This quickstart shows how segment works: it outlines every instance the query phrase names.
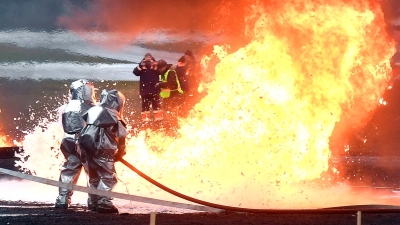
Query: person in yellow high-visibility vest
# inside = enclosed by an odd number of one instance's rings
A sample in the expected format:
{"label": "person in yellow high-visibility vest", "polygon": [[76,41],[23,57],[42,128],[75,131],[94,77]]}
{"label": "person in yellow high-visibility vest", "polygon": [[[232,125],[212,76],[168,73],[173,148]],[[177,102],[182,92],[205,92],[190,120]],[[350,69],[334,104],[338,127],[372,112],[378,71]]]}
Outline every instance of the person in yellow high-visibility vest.
{"label": "person in yellow high-visibility vest", "polygon": [[153,115],[158,118],[162,117],[170,123],[174,122],[181,106],[182,102],[182,97],[183,91],[181,88],[179,80],[176,72],[172,66],[172,64],[168,64],[165,60],[158,60],[157,63],[157,68],[160,74],[160,82],[155,86],[160,89],[160,96],[162,100],[162,108],[164,112],[159,115]]}

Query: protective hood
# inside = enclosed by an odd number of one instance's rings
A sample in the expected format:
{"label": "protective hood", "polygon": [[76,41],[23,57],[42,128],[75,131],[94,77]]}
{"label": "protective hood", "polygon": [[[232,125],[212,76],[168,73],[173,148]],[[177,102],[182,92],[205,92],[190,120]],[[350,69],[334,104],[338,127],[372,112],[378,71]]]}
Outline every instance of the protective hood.
{"label": "protective hood", "polygon": [[79,79],[79,80],[72,82],[70,88],[70,92],[72,96],[71,99],[74,100],[80,100],[86,102],[87,104],[94,105],[95,103],[95,96],[94,87],[92,83],[84,79]]}
{"label": "protective hood", "polygon": [[114,89],[110,90],[104,89],[101,94],[100,105],[105,106],[107,106],[117,110],[120,114],[121,115],[122,115],[126,97],[120,92]]}

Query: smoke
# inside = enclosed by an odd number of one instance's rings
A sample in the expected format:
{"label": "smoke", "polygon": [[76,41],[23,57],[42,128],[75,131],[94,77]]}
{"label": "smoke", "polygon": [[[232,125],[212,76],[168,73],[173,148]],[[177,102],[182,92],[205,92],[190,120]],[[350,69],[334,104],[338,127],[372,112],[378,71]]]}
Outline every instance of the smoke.
{"label": "smoke", "polygon": [[385,19],[388,21],[395,19],[400,17],[400,2],[396,0],[382,0],[381,5],[383,10],[385,14]]}
{"label": "smoke", "polygon": [[[133,40],[140,34],[147,33],[146,41],[157,41],[160,30],[167,33],[170,36],[175,36],[180,41],[198,35],[233,37],[238,38],[243,37],[244,23],[244,13],[246,0],[233,1],[225,0],[205,1],[195,0],[191,1],[183,0],[174,0],[160,1],[154,0],[140,1],[122,0],[118,1],[108,0],[101,0],[89,2],[84,6],[80,6],[70,3],[66,6],[67,10],[67,14],[58,18],[58,24],[63,27],[76,32],[98,32],[121,33],[130,36]],[[126,40],[121,40],[121,42],[126,42]]]}

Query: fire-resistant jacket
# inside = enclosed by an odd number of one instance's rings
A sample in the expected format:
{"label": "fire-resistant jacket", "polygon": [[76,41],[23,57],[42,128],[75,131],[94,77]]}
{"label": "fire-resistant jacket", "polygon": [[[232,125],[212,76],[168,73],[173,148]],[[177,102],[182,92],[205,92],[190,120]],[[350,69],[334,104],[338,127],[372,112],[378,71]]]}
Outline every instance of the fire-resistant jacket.
{"label": "fire-resistant jacket", "polygon": [[125,97],[119,92],[115,90],[107,91],[108,90],[103,90],[101,98],[100,105],[91,108],[83,115],[83,119],[86,121],[86,125],[81,131],[79,139],[79,143],[86,153],[87,154],[93,157],[101,157],[109,159],[113,159],[118,149],[118,153],[125,153],[125,139],[127,135],[126,125],[122,118],[122,113]]}
{"label": "fire-resistant jacket", "polygon": [[168,64],[165,70],[166,71],[161,71],[160,80],[160,84],[159,82],[158,86],[161,90],[159,95],[163,98],[168,98],[178,94],[182,94],[183,92],[181,88],[179,80],[177,74],[175,70],[171,69],[172,64]]}

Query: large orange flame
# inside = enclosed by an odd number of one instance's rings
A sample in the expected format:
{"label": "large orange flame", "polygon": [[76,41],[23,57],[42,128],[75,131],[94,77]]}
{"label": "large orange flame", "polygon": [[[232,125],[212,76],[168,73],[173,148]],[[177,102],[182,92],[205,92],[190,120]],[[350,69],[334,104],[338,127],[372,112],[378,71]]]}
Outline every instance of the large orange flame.
{"label": "large orange flame", "polygon": [[[384,23],[382,14],[376,5],[367,1],[356,0],[272,1],[262,4],[259,0],[251,4],[246,19],[247,26],[246,33],[252,37],[252,42],[230,55],[221,46],[215,46],[214,53],[220,60],[213,75],[212,82],[205,85],[208,94],[197,104],[188,117],[179,121],[180,127],[175,138],[144,130],[137,136],[129,139],[126,159],[152,177],[163,183],[188,195],[215,202],[237,206],[258,207],[306,207],[331,206],[335,204],[358,203],[371,200],[364,196],[338,199],[329,188],[316,192],[310,181],[320,177],[321,173],[327,170],[330,154],[329,139],[337,123],[345,124],[349,129],[358,127],[365,123],[377,105],[390,77],[389,59],[393,52],[391,43],[384,30]],[[122,180],[128,183],[129,189],[140,195],[168,198],[157,189],[141,180],[118,163],[117,169]],[[50,175],[50,165],[43,166],[43,153],[39,162],[25,167],[37,172],[40,176]],[[29,139],[29,134],[24,144],[27,154],[34,154],[36,138]],[[52,170],[52,178],[58,174],[58,166]],[[56,139],[49,146],[58,146]],[[39,130],[32,135],[41,135]],[[55,125],[52,132],[59,130]],[[124,191],[121,186],[116,190]]]}
{"label": "large orange flame", "polygon": [[[230,55],[220,47],[216,46],[214,52],[221,61],[217,66],[213,82],[207,87],[208,95],[197,105],[188,118],[180,121],[180,128],[176,139],[157,134],[147,134],[148,139],[132,138],[131,159],[144,168],[162,166],[157,174],[179,174],[180,178],[168,176],[168,182],[181,184],[187,190],[197,187],[207,191],[206,198],[221,199],[218,194],[235,192],[239,186],[241,191],[248,193],[256,192],[263,196],[272,190],[282,190],[298,182],[317,178],[328,169],[328,160],[330,156],[329,141],[336,123],[346,123],[350,129],[364,124],[373,110],[379,103],[378,99],[384,90],[390,78],[389,58],[393,52],[391,43],[383,28],[384,22],[381,13],[366,1],[272,1],[263,5],[259,2],[251,6],[252,12],[246,21],[253,24],[248,24],[247,34],[254,36],[252,42]],[[267,200],[259,196],[247,197],[246,201],[252,205],[258,205]],[[205,180],[214,187],[210,189],[201,185]],[[160,153],[155,153],[150,149],[159,149]],[[243,197],[238,197],[239,201],[244,201]],[[217,192],[216,196],[210,192]]]}

